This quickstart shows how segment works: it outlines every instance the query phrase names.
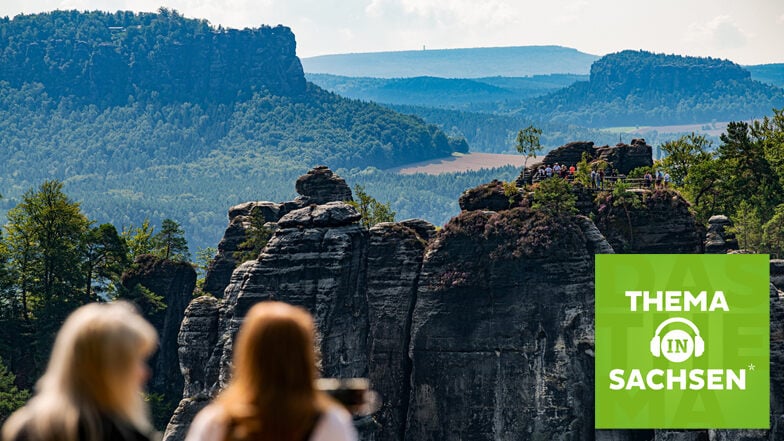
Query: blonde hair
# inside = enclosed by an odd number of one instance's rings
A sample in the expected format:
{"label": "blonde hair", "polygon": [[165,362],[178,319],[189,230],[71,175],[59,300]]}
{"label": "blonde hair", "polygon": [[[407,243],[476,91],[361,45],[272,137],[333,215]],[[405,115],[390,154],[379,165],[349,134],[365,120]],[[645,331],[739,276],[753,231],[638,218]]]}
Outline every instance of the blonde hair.
{"label": "blonde hair", "polygon": [[47,369],[36,385],[36,394],[24,407],[13,414],[2,429],[3,440],[9,441],[24,433],[26,439],[76,441],[81,427],[90,439],[97,439],[101,434],[101,416],[108,416],[126,422],[140,431],[147,432],[151,429],[147,409],[139,384],[133,377],[139,362],[143,362],[156,349],[158,340],[156,330],[127,302],[115,302],[107,304],[94,303],[80,307],[68,317],[57,335]]}
{"label": "blonde hair", "polygon": [[217,398],[217,404],[222,408],[227,419],[226,440],[276,440],[287,441],[300,440],[331,403],[325,395],[315,389],[314,382],[317,376],[314,342],[314,324],[311,315],[303,309],[285,303],[268,301],[254,305],[245,317],[234,347],[233,374],[229,387]]}

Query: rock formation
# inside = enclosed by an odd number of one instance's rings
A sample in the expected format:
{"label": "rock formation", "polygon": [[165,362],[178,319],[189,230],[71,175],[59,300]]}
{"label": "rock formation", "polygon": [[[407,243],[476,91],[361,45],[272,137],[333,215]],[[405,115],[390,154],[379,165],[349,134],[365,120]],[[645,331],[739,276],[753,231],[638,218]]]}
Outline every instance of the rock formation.
{"label": "rock formation", "polygon": [[644,139],[633,139],[629,145],[620,143],[613,147],[607,146],[601,147],[597,149],[597,158],[605,161],[611,164],[613,168],[618,170],[618,173],[625,175],[635,168],[642,167],[650,167],[653,165],[652,156],[652,147],[646,143]]}
{"label": "rock formation", "polygon": [[322,204],[333,201],[348,201],[353,200],[351,191],[344,179],[336,175],[326,166],[318,166],[296,180],[296,191],[304,198],[306,203],[311,204]]}
{"label": "rock formation", "polygon": [[689,211],[689,203],[676,192],[668,190],[657,190],[652,192],[645,190],[638,190],[637,195],[641,202],[640,207],[628,206],[628,218],[623,206],[614,206],[612,194],[598,202],[596,224],[616,251],[626,253],[676,253],[686,254],[702,252],[703,240],[693,216]]}
{"label": "rock formation", "polygon": [[217,248],[217,253],[207,272],[203,288],[205,292],[217,297],[222,297],[224,291],[229,282],[232,273],[238,264],[235,253],[245,251],[241,245],[247,240],[246,233],[251,224],[250,220],[252,215],[260,215],[268,222],[277,222],[280,216],[282,205],[269,202],[247,202],[229,208],[229,224]]}
{"label": "rock formation", "polygon": [[[379,224],[368,230],[358,225],[358,213],[338,199],[285,211],[296,202],[281,203],[276,230],[257,260],[246,261],[234,270],[222,299],[201,297],[190,304],[180,334],[182,370],[186,379],[183,398],[164,436],[167,441],[182,440],[192,417],[229,381],[232,339],[248,309],[257,302],[274,298],[307,308],[316,318],[323,376],[366,376],[383,398],[383,406],[371,417],[359,421],[361,439],[386,441],[463,439],[688,440],[717,439],[776,439],[781,436],[781,423],[769,432],[699,431],[594,431],[593,426],[593,289],[594,254],[613,252],[613,240],[623,246],[614,214],[603,213],[604,231],[583,214],[554,218],[529,208],[525,197],[511,208],[499,182],[468,191],[460,200],[464,210],[439,231],[426,222],[415,220]],[[642,252],[698,252],[702,241],[690,226],[687,205],[673,193],[659,192],[632,218]],[[772,364],[784,364],[783,301],[775,286],[771,293],[774,328]],[[776,422],[782,420],[782,375],[774,374],[773,408]],[[643,227],[642,219],[665,226],[659,236]],[[775,264],[774,281],[784,274],[784,265]],[[233,207],[233,220],[248,210]]]}
{"label": "rock formation", "polygon": [[322,204],[333,201],[353,201],[351,191],[344,179],[336,175],[326,166],[317,166],[298,179],[296,183],[296,190],[301,196],[292,201],[281,204],[266,201],[248,202],[231,207],[228,212],[229,224],[218,246],[218,252],[208,270],[203,288],[205,292],[221,298],[234,270],[242,262],[238,262],[234,253],[244,251],[240,245],[247,239],[246,232],[250,225],[251,217],[255,215],[262,216],[266,222],[278,222],[282,217],[290,212],[304,207],[311,204]]}
{"label": "rock formation", "polygon": [[593,142],[585,142],[579,141],[577,142],[571,142],[556,148],[547,153],[542,162],[544,164],[560,164],[575,165],[582,160],[583,154],[588,154],[589,158],[594,158],[597,156],[596,149]]}
{"label": "rock formation", "polygon": [[[609,146],[595,147],[593,142],[571,142],[552,150],[543,158],[542,163],[551,165],[556,163],[569,166],[575,165],[582,160],[583,154],[587,154],[590,162],[597,160],[606,161],[612,169],[616,169],[619,174],[627,174],[632,170],[639,167],[649,167],[653,166],[652,153],[652,147],[643,139],[633,139],[630,144],[620,143],[615,146]],[[530,167],[524,175],[530,179],[538,165]],[[521,187],[524,181],[522,172],[517,180],[517,184]]]}
{"label": "rock formation", "polygon": [[508,195],[503,183],[497,180],[493,180],[492,182],[478,186],[474,188],[466,190],[459,198],[459,205],[461,209],[465,211],[480,210],[487,210],[496,211],[505,210],[520,205],[522,199],[521,194],[515,192]]}
{"label": "rock formation", "polygon": [[591,223],[587,218],[553,219],[525,207],[500,212],[480,211],[463,212],[447,224],[429,245],[422,271],[413,319],[410,353],[413,363],[411,401],[405,440],[477,439],[588,439],[593,437],[593,316],[593,256],[596,249],[611,250],[606,243],[596,246],[596,230],[591,231],[589,241],[582,227]]}
{"label": "rock formation", "polygon": [[142,255],[135,260],[133,269],[123,274],[122,281],[123,287],[131,293],[136,292],[135,288],[140,285],[161,298],[164,308],[159,310],[159,305],[151,305],[141,298],[137,302],[147,317],[158,331],[160,342],[159,348],[150,361],[152,375],[148,386],[151,393],[163,394],[164,400],[176,404],[177,399],[181,396],[184,384],[178,358],[178,335],[186,308],[193,298],[197,275],[190,263],[166,260],[150,255]]}
{"label": "rock formation", "polygon": [[784,290],[784,260],[780,259],[771,259],[770,270],[771,283],[775,285],[779,290]]}
{"label": "rock formation", "polygon": [[722,254],[726,253],[730,250],[738,250],[738,244],[734,234],[727,229],[733,225],[731,221],[727,216],[721,215],[713,215],[709,220],[704,246],[705,254]]}

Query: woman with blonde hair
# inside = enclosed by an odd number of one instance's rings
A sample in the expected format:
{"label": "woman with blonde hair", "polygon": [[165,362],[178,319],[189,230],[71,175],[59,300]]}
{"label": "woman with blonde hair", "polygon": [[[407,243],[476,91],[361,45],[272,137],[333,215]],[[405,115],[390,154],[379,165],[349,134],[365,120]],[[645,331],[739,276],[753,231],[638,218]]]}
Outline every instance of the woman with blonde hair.
{"label": "woman with blonde hair", "polygon": [[80,307],[68,317],[57,335],[47,369],[36,385],[36,394],[25,406],[14,413],[3,426],[2,441],[100,441],[104,440],[127,441],[148,441],[153,430],[150,424],[146,405],[142,395],[143,386],[149,376],[146,360],[157,347],[157,332],[129,303],[117,302],[106,304],[93,303]]}
{"label": "woman with blonde hair", "polygon": [[317,376],[314,345],[314,324],[311,315],[303,309],[280,302],[261,302],[252,307],[245,317],[234,346],[233,371],[230,383],[213,404],[202,410],[193,422],[186,441],[354,441],[357,437],[350,413],[317,389],[314,384]]}

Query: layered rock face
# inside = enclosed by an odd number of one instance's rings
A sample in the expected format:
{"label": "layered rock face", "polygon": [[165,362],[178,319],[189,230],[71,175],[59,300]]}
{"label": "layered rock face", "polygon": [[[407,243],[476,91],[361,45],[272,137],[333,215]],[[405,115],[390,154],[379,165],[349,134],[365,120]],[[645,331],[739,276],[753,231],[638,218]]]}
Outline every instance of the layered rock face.
{"label": "layered rock face", "polygon": [[322,204],[334,201],[349,201],[353,200],[351,191],[344,179],[336,175],[327,166],[318,166],[311,170],[306,174],[297,179],[296,184],[296,191],[304,197],[307,203],[314,204]]}
{"label": "layered rock face", "polygon": [[584,153],[592,158],[596,158],[596,149],[593,142],[571,142],[552,150],[544,157],[543,164],[561,164],[574,165],[581,161]]}
{"label": "layered rock face", "polygon": [[704,247],[706,254],[722,254],[728,251],[738,249],[738,244],[734,234],[727,229],[732,226],[732,222],[727,216],[721,215],[714,215],[709,218]]}
{"label": "layered rock face", "polygon": [[144,255],[137,258],[133,269],[122,275],[122,285],[128,290],[132,290],[139,284],[161,298],[165,308],[159,311],[142,301],[140,305],[145,311],[145,315],[155,327],[158,332],[160,340],[159,348],[150,361],[152,376],[149,382],[149,392],[163,394],[166,398],[175,400],[182,393],[184,382],[179,366],[178,353],[178,335],[186,308],[193,298],[197,275],[191,264],[160,259],[150,255]]}
{"label": "layered rock face", "polygon": [[247,231],[251,224],[251,216],[257,215],[261,216],[268,222],[277,222],[281,215],[282,205],[269,202],[248,202],[234,206],[229,209],[229,224],[217,248],[217,253],[206,274],[203,290],[216,297],[222,297],[225,289],[229,282],[232,273],[239,263],[235,253],[246,251],[242,245],[247,239]]}
{"label": "layered rock face", "polygon": [[652,147],[646,143],[644,139],[633,139],[629,145],[620,143],[613,147],[605,146],[597,149],[597,159],[601,159],[611,164],[613,168],[617,169],[620,174],[627,174],[632,170],[638,167],[649,167],[653,165],[652,156]]}
{"label": "layered rock face", "polygon": [[[350,206],[340,201],[351,197],[348,187],[328,170],[316,169],[298,181],[297,189],[303,194],[299,200],[316,200],[324,203],[291,210],[278,219],[275,233],[258,259],[241,264],[233,273],[222,300],[196,299],[188,311],[181,335],[181,360],[187,381],[182,400],[165,434],[165,440],[182,440],[191,419],[226,383],[230,374],[232,339],[249,308],[259,301],[275,299],[304,307],[313,313],[317,326],[322,374],[327,377],[369,377],[384,400],[383,408],[361,429],[365,437],[382,440],[400,439],[404,429],[408,403],[406,385],[411,366],[407,358],[410,317],[425,246],[436,228],[425,222],[416,220],[375,225],[370,231],[358,225],[359,214]],[[281,204],[281,211],[301,205],[299,201]],[[241,216],[243,211],[233,207],[234,218]]]}
{"label": "layered rock face", "polygon": [[583,227],[591,223],[587,218],[552,219],[523,207],[499,212],[479,211],[465,212],[453,219],[429,245],[422,271],[413,319],[410,353],[413,362],[411,403],[405,440],[593,439],[593,253],[598,249],[611,251],[607,243],[597,244],[594,230],[589,241]]}
{"label": "layered rock face", "polygon": [[333,201],[352,201],[352,193],[344,179],[334,174],[327,166],[317,166],[298,179],[296,183],[296,189],[300,196],[294,200],[280,204],[266,201],[248,202],[231,207],[228,212],[229,224],[218,246],[218,252],[210,266],[205,279],[204,291],[218,297],[222,297],[225,289],[228,285],[233,271],[242,262],[238,262],[235,253],[245,251],[242,246],[247,238],[247,231],[250,226],[252,216],[262,216],[266,222],[277,222],[284,216],[290,212],[312,204],[322,204]]}
{"label": "layered rock face", "polygon": [[596,224],[616,251],[626,253],[669,253],[680,254],[701,253],[703,244],[702,236],[693,216],[689,211],[687,201],[676,192],[665,190],[658,190],[651,192],[642,189],[637,196],[641,202],[639,207],[615,205],[611,195],[598,203]]}
{"label": "layered rock face", "polygon": [[[165,434],[165,441],[182,441],[192,418],[229,380],[233,338],[250,306],[272,298],[307,308],[317,322],[322,375],[329,377],[367,376],[383,398],[383,406],[372,417],[358,420],[361,440],[504,440],[535,439],[631,441],[635,440],[780,439],[782,423],[767,432],[713,431],[597,431],[593,430],[594,255],[613,252],[613,247],[589,217],[579,215],[554,218],[528,208],[527,197],[519,195],[511,209],[501,183],[491,183],[468,192],[460,199],[464,211],[438,231],[427,222],[414,220],[379,224],[368,230],[358,225],[359,215],[345,203],[335,200],[284,211],[298,205],[294,201],[276,205],[281,213],[273,237],[256,260],[245,262],[234,269],[222,299],[204,297],[194,300],[189,307],[179,336],[181,365],[186,381],[183,398]],[[669,225],[686,224],[685,204],[665,191],[637,217],[653,216],[651,223],[680,218]],[[784,304],[780,292],[771,285],[773,371],[784,363]],[[668,242],[671,252],[696,252],[702,239],[677,237],[675,227],[661,236],[639,230],[649,250],[664,250]],[[784,376],[772,374],[773,421],[782,421]],[[772,281],[784,280],[784,265],[772,264]],[[233,207],[235,218],[248,210]]]}

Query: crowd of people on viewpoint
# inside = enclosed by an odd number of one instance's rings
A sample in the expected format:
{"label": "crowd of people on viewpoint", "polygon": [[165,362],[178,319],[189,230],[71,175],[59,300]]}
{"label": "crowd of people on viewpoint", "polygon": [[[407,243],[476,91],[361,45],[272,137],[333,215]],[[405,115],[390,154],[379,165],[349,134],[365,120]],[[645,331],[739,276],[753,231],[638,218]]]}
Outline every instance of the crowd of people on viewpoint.
{"label": "crowd of people on viewpoint", "polygon": [[[559,177],[573,182],[578,171],[578,166],[574,165],[568,166],[564,164],[555,163],[551,165],[547,164],[543,164],[538,167],[531,179],[536,182],[555,177]],[[626,176],[619,174],[616,168],[601,166],[591,166],[590,177],[591,189],[604,190],[606,181],[610,181],[615,182],[619,180],[626,180]],[[671,181],[671,177],[668,172],[660,170],[655,170],[653,173],[647,170],[640,183],[642,187],[648,189],[653,188],[657,189],[670,187]]]}
{"label": "crowd of people on viewpoint", "polygon": [[[36,394],[26,405],[11,415],[2,428],[2,441],[149,441],[160,438],[151,425],[143,390],[149,375],[146,359],[157,349],[158,337],[154,328],[127,302],[89,304],[79,308],[67,318],[57,336],[46,371],[37,383]],[[267,301],[256,304],[247,313],[234,344],[232,374],[229,386],[196,416],[185,441],[266,440],[315,441],[356,441],[357,433],[348,410],[316,387],[317,376],[314,323],[311,315],[303,309],[280,302]]]}

